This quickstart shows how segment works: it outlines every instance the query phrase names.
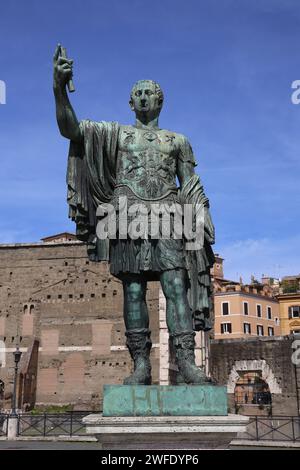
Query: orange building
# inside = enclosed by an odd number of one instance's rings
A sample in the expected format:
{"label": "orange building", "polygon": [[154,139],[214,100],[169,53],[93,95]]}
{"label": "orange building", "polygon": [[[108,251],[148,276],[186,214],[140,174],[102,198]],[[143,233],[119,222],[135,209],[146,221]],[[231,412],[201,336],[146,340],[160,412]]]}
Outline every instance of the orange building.
{"label": "orange building", "polygon": [[277,336],[281,334],[280,325],[279,305],[278,300],[274,297],[273,290],[269,285],[260,283],[254,280],[252,284],[245,285],[241,282],[236,282],[224,279],[223,274],[223,259],[216,254],[216,263],[212,270],[212,274],[214,282],[214,338],[219,339],[240,338],[254,336]]}

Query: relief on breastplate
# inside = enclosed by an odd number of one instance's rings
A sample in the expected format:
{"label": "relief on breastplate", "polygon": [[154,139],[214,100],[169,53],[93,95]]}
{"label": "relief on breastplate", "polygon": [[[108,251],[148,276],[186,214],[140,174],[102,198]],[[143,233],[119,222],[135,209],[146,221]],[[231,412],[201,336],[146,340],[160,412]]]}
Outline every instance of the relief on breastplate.
{"label": "relief on breastplate", "polygon": [[147,198],[159,198],[171,191],[176,191],[176,167],[174,155],[168,155],[153,149],[147,149],[140,151],[134,151],[122,152],[119,156],[119,162],[117,174],[117,184],[126,184],[139,196]]}

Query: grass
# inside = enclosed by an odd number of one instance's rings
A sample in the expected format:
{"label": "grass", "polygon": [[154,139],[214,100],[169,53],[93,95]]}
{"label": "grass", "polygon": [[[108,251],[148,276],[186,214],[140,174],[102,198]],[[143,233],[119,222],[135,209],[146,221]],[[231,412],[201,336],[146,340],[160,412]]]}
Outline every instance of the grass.
{"label": "grass", "polygon": [[69,412],[73,410],[73,405],[66,405],[60,406],[54,405],[51,405],[47,406],[40,406],[36,407],[29,412],[33,415],[35,415],[43,413],[53,414],[64,413]]}

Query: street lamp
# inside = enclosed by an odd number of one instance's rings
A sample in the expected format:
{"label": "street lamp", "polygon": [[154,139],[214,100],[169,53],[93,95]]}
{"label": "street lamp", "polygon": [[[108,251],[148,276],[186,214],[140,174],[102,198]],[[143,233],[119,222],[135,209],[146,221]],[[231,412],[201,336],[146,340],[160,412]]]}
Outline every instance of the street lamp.
{"label": "street lamp", "polygon": [[17,346],[15,351],[13,352],[15,365],[14,372],[15,370],[14,377],[14,382],[13,395],[12,410],[11,415],[13,416],[17,416],[16,409],[16,401],[17,383],[18,365],[21,358],[22,352],[20,351],[18,346]]}

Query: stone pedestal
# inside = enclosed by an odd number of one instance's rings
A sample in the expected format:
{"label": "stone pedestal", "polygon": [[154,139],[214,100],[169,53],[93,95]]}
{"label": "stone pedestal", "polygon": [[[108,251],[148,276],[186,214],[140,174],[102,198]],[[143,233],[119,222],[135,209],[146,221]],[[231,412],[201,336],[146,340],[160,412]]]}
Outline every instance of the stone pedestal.
{"label": "stone pedestal", "polygon": [[9,416],[7,423],[7,439],[10,440],[14,440],[17,438],[18,430],[18,417],[16,416]]}
{"label": "stone pedestal", "polygon": [[142,449],[146,450],[155,449],[159,450],[178,449],[223,449],[228,447],[232,439],[236,437],[238,433],[245,432],[249,417],[237,415],[227,415],[227,391],[225,387],[206,384],[204,385],[162,386],[152,385],[154,386],[134,385],[130,386],[104,385],[104,391],[103,414],[86,416],[83,420],[87,433],[96,435],[102,449]]}
{"label": "stone pedestal", "polygon": [[227,392],[226,387],[206,384],[207,385],[194,385],[162,386],[154,385],[150,386],[140,385],[104,385],[103,412],[103,416],[210,416],[227,416]]}
{"label": "stone pedestal", "polygon": [[118,449],[124,450],[128,449],[159,450],[173,450],[227,449],[232,439],[236,437],[237,433],[245,432],[249,417],[237,415],[219,416],[183,416],[105,417],[102,415],[93,414],[85,417],[83,421],[86,426],[87,434],[95,434],[98,440],[100,448],[109,450]]}

